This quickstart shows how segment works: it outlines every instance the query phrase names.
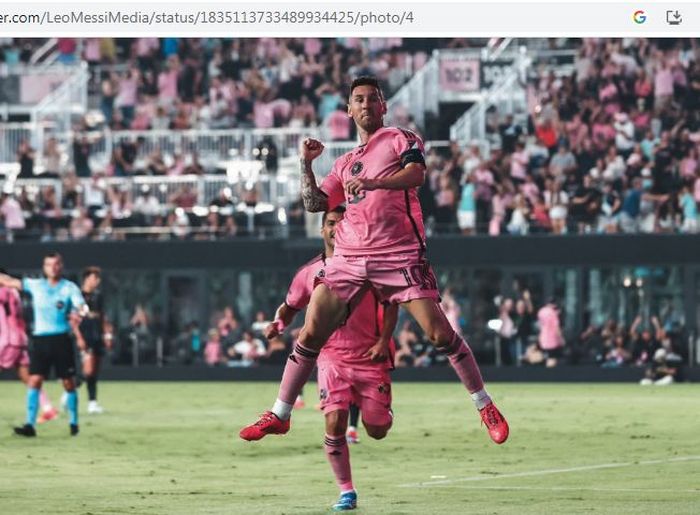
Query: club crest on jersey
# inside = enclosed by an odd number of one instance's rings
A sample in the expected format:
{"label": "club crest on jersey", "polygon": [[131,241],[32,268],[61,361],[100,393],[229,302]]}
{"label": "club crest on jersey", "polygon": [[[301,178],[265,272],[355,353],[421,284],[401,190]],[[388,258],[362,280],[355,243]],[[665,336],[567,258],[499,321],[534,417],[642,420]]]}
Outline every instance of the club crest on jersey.
{"label": "club crest on jersey", "polygon": [[320,278],[324,278],[325,276],[325,271],[326,270],[322,269],[317,273],[317,275],[316,277]]}
{"label": "club crest on jersey", "polygon": [[356,161],[353,165],[350,172],[352,176],[356,176],[360,174],[363,168],[363,163],[360,161]]}
{"label": "club crest on jersey", "polygon": [[328,394],[327,390],[322,388],[319,392],[319,399],[322,401],[328,398]]}
{"label": "club crest on jersey", "polygon": [[58,310],[62,310],[63,309],[65,305],[63,301],[57,301],[56,306],[56,307]]}
{"label": "club crest on jersey", "polygon": [[380,383],[378,387],[378,389],[379,393],[386,394],[388,394],[390,391],[390,385],[385,383]]}

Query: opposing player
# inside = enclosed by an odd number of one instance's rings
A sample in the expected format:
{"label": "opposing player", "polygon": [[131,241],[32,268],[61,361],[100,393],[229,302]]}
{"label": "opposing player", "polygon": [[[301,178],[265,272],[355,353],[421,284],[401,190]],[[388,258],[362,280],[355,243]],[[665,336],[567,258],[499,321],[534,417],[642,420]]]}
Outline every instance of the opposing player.
{"label": "opposing player", "polygon": [[[36,437],[35,427],[42,384],[53,368],[63,383],[67,398],[67,406],[69,414],[70,433],[73,437],[79,433],[78,418],[78,397],[75,388],[75,358],[71,336],[71,317],[80,317],[79,313],[84,309],[85,303],[79,288],[75,283],[62,278],[63,264],[61,256],[55,252],[45,256],[43,262],[44,278],[38,279],[27,278],[17,279],[5,274],[0,274],[0,285],[28,292],[33,296],[34,325],[32,333],[32,344],[30,348],[30,360],[27,399],[27,416],[25,425],[14,428],[15,434],[27,437]],[[79,338],[78,344],[84,352],[83,344]]]}
{"label": "opposing player", "polygon": [[[321,407],[325,416],[326,435],[324,448],[340,490],[340,499],[332,506],[335,511],[353,510],[357,504],[357,494],[353,486],[347,437],[349,407],[353,403],[361,409],[363,423],[369,436],[376,439],[384,438],[392,425],[390,370],[392,366],[391,338],[397,319],[398,305],[384,307],[370,290],[358,297],[346,323],[335,331],[321,351],[318,360],[318,379]],[[339,206],[324,214],[321,232],[324,243],[324,252],[301,267],[293,279],[284,303],[277,310],[275,319],[265,330],[265,336],[269,339],[276,337],[292,322],[296,314],[308,305],[317,278],[323,275],[323,270],[333,259],[336,224],[342,219],[344,208]],[[266,434],[260,431],[264,426],[258,425],[241,431],[240,436],[247,440],[258,440]]]}
{"label": "opposing player", "polygon": [[109,325],[104,313],[102,296],[99,290],[102,273],[100,267],[89,267],[83,270],[81,291],[87,305],[88,309],[79,326],[79,334],[84,340],[85,351],[82,357],[82,366],[89,399],[87,410],[89,414],[98,414],[103,413],[103,408],[97,403],[97,384],[101,361],[106,349],[110,349],[112,342],[111,333],[108,329]]}
{"label": "opposing player", "polygon": [[[29,367],[28,340],[21,299],[19,293],[12,288],[0,287],[0,369],[16,370],[19,378],[23,383],[27,384],[29,380]],[[40,403],[42,410],[39,422],[50,421],[58,416],[58,410],[54,408],[44,390],[40,390]],[[5,270],[0,269],[0,274],[6,274]]]}
{"label": "opposing player", "polygon": [[271,410],[252,426],[263,434],[282,434],[288,431],[293,402],[314,368],[320,351],[332,333],[344,322],[348,308],[369,288],[375,290],[383,301],[401,304],[416,320],[437,350],[444,353],[471,397],[493,441],[498,444],[505,442],[509,433],[508,424],[485,390],[480,371],[469,346],[453,329],[440,307],[436,279],[426,257],[425,235],[417,190],[424,182],[426,170],[422,142],[413,132],[385,126],[383,120],[387,107],[377,80],[370,77],[361,77],[352,82],[347,112],[356,124],[361,145],[337,159],[321,186],[317,186],[311,163],[323,152],[323,145],[317,140],[307,139],[302,143],[301,156],[302,196],[306,210],[311,212],[328,211],[343,202],[347,203],[347,213],[336,229],[336,247],[333,261],[326,266],[311,297],[303,328],[285,367],[278,396]]}

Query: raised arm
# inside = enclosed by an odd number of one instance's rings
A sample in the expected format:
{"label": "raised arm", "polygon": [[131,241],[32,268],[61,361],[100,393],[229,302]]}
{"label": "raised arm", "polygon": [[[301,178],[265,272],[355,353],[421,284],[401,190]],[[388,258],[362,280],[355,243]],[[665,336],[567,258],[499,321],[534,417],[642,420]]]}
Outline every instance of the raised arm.
{"label": "raised arm", "polygon": [[311,165],[312,161],[321,154],[324,148],[320,141],[308,138],[303,141],[301,148],[300,167],[301,189],[301,194],[305,209],[310,212],[323,212],[327,211],[329,206],[328,197],[318,186]]}
{"label": "raised arm", "polygon": [[0,273],[0,287],[6,287],[15,289],[21,291],[23,288],[21,280],[13,277],[4,273]]}

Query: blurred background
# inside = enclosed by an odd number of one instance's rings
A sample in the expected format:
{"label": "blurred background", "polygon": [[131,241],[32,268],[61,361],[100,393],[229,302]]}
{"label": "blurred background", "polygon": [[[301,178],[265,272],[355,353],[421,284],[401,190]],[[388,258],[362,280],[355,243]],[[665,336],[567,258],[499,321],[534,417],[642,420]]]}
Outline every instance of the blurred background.
{"label": "blurred background", "polygon": [[[359,74],[379,77],[388,103],[387,123],[416,130],[426,142],[428,177],[420,193],[431,258],[443,292],[443,306],[455,328],[469,340],[481,362],[507,366],[557,367],[563,364],[648,368],[663,359],[692,368],[700,359],[696,342],[700,293],[697,233],[700,192],[700,48],[698,39],[470,39],[339,38],[335,39],[84,38],[30,39],[0,38],[0,264],[16,275],[38,273],[43,253],[56,250],[65,255],[67,275],[77,281],[82,266],[97,265],[104,269],[102,291],[116,338],[110,362],[129,366],[183,364],[233,367],[283,363],[295,328],[272,346],[260,333],[283,298],[294,271],[321,249],[319,216],[304,213],[299,194],[297,145],[307,135],[322,139],[327,149],[313,165],[318,176],[328,173],[334,159],[356,146],[354,125],[344,112],[349,83]],[[397,368],[445,365],[403,312],[395,334]],[[544,325],[561,335],[554,343],[542,335]],[[258,349],[244,360],[240,349]]]}

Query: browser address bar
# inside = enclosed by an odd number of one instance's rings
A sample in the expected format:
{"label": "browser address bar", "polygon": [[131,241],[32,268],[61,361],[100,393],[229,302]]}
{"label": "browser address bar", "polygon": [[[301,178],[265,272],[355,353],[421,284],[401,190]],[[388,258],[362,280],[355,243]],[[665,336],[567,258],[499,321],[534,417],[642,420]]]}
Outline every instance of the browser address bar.
{"label": "browser address bar", "polygon": [[281,36],[377,36],[393,34],[405,37],[470,35],[477,36],[659,36],[691,37],[700,34],[700,3],[657,3],[636,8],[628,3],[540,3],[502,2],[453,3],[449,2],[426,3],[336,2],[332,4],[311,2],[289,3],[235,3],[204,2],[182,4],[105,2],[99,4],[5,3],[0,8],[0,31],[9,36],[61,36],[118,35],[183,36],[196,35],[219,36],[251,36],[258,35]]}

